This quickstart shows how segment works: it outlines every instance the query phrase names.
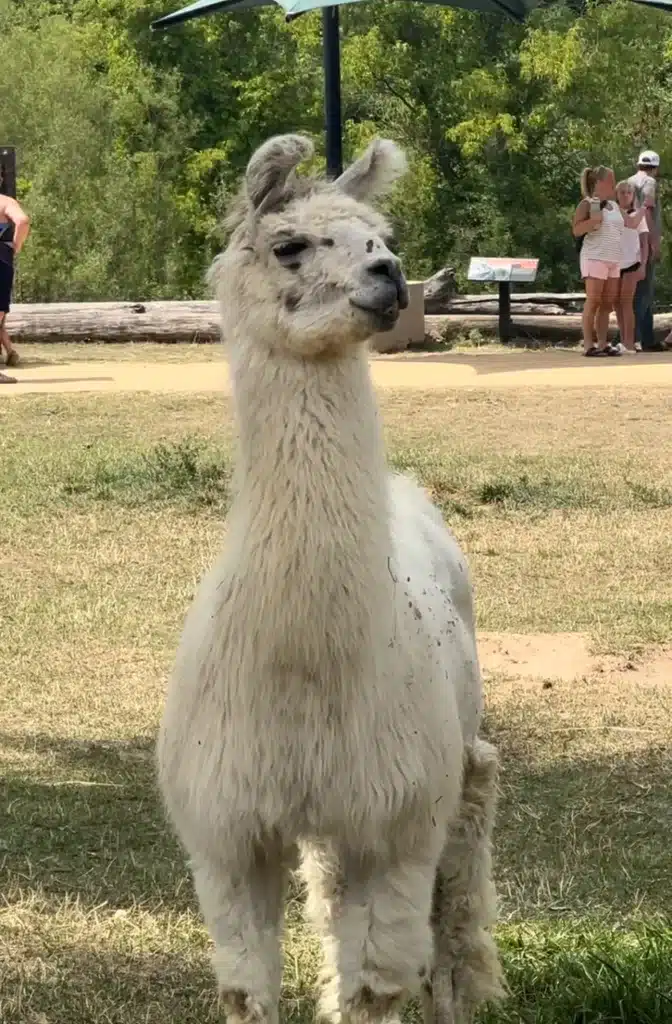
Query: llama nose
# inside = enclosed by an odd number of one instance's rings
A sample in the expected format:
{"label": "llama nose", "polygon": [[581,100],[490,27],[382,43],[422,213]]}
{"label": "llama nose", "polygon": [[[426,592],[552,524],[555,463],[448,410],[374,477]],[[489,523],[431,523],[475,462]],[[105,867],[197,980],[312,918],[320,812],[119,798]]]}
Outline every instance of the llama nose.
{"label": "llama nose", "polygon": [[382,282],[387,280],[393,285],[396,292],[395,300],[401,309],[406,308],[408,304],[408,291],[406,281],[401,269],[399,261],[394,256],[381,256],[373,260],[366,268],[368,273]]}

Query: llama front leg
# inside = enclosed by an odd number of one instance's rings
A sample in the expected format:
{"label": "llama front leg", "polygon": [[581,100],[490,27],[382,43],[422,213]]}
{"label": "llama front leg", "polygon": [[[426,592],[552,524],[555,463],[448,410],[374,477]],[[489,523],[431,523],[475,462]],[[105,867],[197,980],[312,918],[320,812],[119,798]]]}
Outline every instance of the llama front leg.
{"label": "llama front leg", "polygon": [[495,941],[489,931],[496,918],[496,896],[491,871],[491,839],[495,812],[497,777],[497,754],[495,748],[478,738],[465,755],[464,781],[459,817],[449,829],[448,838],[440,859],[434,890],[432,913],[435,957],[431,981],[424,986],[423,997],[425,1024],[471,1024],[477,1006],[483,1002],[500,999],[506,994]]}
{"label": "llama front leg", "polygon": [[308,887],[307,913],[323,936],[324,960],[319,1017],[330,1024],[361,1023],[397,1019],[404,999],[418,990],[430,967],[432,952],[430,918],[432,891],[439,851],[435,840],[429,838],[413,856],[385,869],[378,865],[365,868],[358,858],[341,857],[330,848],[312,849],[304,860],[303,869]]}
{"label": "llama front leg", "polygon": [[231,1024],[277,1024],[282,971],[281,936],[283,901],[287,872],[287,861],[281,852],[270,847],[253,849],[246,865],[195,858],[192,865],[195,887],[206,924],[214,943],[213,964],[218,984],[221,1004]]}

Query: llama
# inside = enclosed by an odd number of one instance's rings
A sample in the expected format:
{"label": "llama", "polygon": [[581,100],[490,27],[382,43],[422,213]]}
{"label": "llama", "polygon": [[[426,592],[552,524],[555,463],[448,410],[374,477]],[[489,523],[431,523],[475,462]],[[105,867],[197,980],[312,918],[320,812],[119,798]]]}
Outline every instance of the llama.
{"label": "llama", "polygon": [[409,297],[399,262],[388,247],[389,225],[372,204],[405,170],[405,157],[393,143],[377,139],[334,183],[299,175],[296,167],[313,154],[309,139],[290,134],[270,139],[253,155],[229,219],[230,242],[210,272],[219,294],[238,430],[237,474],[225,549],[201,584],[189,612],[169,685],[158,745],[159,778],[167,811],[189,856],[197,895],[214,944],[213,963],[223,1008],[232,1024],[277,1024],[281,980],[283,899],[288,873],[301,863],[308,890],[307,911],[323,940],[324,962],[318,1017],[328,1023],[396,1021],[407,996],[421,995],[427,1024],[467,1024],[477,1003],[504,993],[497,953],[489,929],[495,914],[490,852],[497,764],[495,750],[478,736],[481,696],[469,575],[461,550],[424,492],[409,479],[388,474],[368,364],[367,341],[374,332],[392,328]]}

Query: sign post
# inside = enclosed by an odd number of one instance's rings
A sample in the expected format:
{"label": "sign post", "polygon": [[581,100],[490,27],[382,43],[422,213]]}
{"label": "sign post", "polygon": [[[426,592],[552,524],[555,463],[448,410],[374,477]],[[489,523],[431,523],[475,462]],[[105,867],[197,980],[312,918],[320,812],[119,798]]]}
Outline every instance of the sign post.
{"label": "sign post", "polygon": [[511,282],[530,283],[536,281],[539,259],[524,259],[472,257],[468,268],[468,281],[497,282],[499,291],[498,314],[498,330],[500,342],[507,344],[513,336],[513,326],[511,316]]}
{"label": "sign post", "polygon": [[14,147],[0,145],[0,193],[16,198],[16,152]]}

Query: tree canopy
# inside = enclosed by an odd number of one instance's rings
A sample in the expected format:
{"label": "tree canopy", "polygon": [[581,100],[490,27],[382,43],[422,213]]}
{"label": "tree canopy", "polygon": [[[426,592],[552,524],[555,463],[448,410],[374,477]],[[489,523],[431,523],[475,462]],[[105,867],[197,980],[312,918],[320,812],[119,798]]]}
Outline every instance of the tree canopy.
{"label": "tree canopy", "polygon": [[[21,258],[17,292],[22,301],[199,297],[205,293],[204,272],[220,241],[220,215],[254,146],[272,133],[299,129],[312,135],[321,154],[323,117],[320,16],[310,13],[287,25],[277,8],[200,19],[165,33],[151,33],[150,21],[179,5],[160,0],[0,0],[3,29],[0,39],[0,143],[17,146],[19,197],[33,217],[34,232]],[[412,170],[389,202],[409,276],[422,278],[447,265],[455,266],[462,284],[470,255],[537,256],[540,260],[539,287],[574,290],[578,285],[578,267],[569,225],[584,164],[611,164],[620,178],[632,172],[639,148],[651,147],[661,153],[663,172],[672,167],[672,18],[624,0],[558,2],[536,10],[525,25],[434,5],[373,0],[341,9],[343,107],[348,157],[378,133],[398,140],[408,151]],[[662,293],[672,296],[672,278],[664,245]]]}

